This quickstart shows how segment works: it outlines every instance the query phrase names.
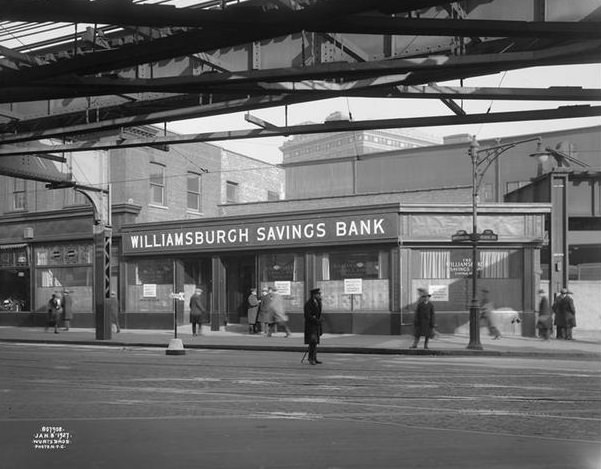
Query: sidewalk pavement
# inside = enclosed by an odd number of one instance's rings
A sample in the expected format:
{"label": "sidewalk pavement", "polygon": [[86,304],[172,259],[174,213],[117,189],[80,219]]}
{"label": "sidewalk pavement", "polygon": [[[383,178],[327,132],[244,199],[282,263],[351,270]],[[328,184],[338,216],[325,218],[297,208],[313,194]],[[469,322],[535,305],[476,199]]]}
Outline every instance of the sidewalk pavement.
{"label": "sidewalk pavement", "polygon": [[[482,328],[481,337],[482,350],[467,349],[470,336],[463,334],[441,334],[430,341],[428,350],[423,350],[423,337],[418,349],[408,349],[414,339],[408,335],[397,336],[350,334],[324,334],[319,345],[319,353],[347,353],[397,355],[470,356],[510,356],[517,357],[582,359],[601,360],[601,331],[574,331],[574,340],[569,341],[552,339],[547,341],[537,338],[508,335],[494,341]],[[111,340],[97,340],[94,329],[71,328],[68,332],[61,329],[57,335],[50,329],[30,327],[0,327],[0,343],[25,343],[133,347],[161,347],[167,349],[175,334],[173,330],[142,330],[122,329],[120,333],[113,332]],[[248,334],[243,327],[232,325],[221,331],[211,331],[204,326],[203,335],[192,337],[190,325],[178,326],[177,338],[181,340],[185,349],[213,349],[267,351],[271,350],[305,352],[303,332],[294,333],[287,339],[283,333],[275,333],[271,338],[261,334]]]}

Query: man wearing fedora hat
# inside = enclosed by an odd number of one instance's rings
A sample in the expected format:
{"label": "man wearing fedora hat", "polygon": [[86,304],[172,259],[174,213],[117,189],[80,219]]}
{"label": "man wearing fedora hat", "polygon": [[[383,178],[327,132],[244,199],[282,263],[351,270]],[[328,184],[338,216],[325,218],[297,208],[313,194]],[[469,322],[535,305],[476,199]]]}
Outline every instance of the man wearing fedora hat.
{"label": "man wearing fedora hat", "polygon": [[420,296],[417,305],[414,316],[414,341],[410,348],[412,349],[416,349],[421,336],[425,337],[424,345],[424,349],[428,349],[428,342],[434,330],[435,324],[435,314],[434,307],[430,300],[431,296],[427,290],[419,287],[418,292]]}
{"label": "man wearing fedora hat", "polygon": [[556,299],[553,305],[553,310],[555,313],[555,325],[557,329],[556,336],[558,339],[573,340],[572,333],[572,329],[576,326],[575,315],[576,312],[573,300],[570,295],[572,293],[565,287],[561,289],[560,294]]}
{"label": "man wearing fedora hat", "polygon": [[322,320],[321,316],[322,312],[322,307],[321,292],[319,288],[310,289],[310,299],[304,304],[304,318],[305,322],[304,339],[304,343],[308,345],[308,360],[311,365],[321,364],[322,362],[318,360],[316,354],[317,346],[320,342],[320,337],[322,334]]}

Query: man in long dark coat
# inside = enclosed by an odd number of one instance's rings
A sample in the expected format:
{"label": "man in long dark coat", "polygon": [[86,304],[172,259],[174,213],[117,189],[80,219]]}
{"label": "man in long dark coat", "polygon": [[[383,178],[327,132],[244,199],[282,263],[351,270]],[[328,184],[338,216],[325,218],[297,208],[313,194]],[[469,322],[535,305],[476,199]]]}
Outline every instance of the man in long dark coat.
{"label": "man in long dark coat", "polygon": [[[193,336],[202,335],[202,322],[208,322],[207,312],[202,302],[201,295],[203,291],[201,288],[196,288],[195,293],[191,296],[189,305],[190,307],[190,321],[192,325],[192,330]],[[197,331],[197,326],[198,328],[198,334]]]}
{"label": "man in long dark coat", "polygon": [[435,324],[435,316],[434,307],[430,300],[431,295],[425,289],[417,289],[420,295],[414,316],[414,341],[410,348],[413,349],[417,348],[421,336],[425,337],[424,349],[428,349],[428,342],[434,330]]}
{"label": "man in long dark coat", "polygon": [[304,338],[304,343],[308,345],[308,360],[311,365],[321,364],[322,362],[317,359],[316,352],[317,346],[320,342],[320,337],[322,333],[322,321],[321,317],[322,313],[322,306],[321,293],[319,287],[310,291],[311,296],[304,306],[304,319],[305,323]]}
{"label": "man in long dark coat", "polygon": [[257,295],[257,288],[251,288],[249,296],[247,300],[247,312],[249,332],[251,334],[257,333],[260,327],[258,327],[258,313],[260,301]]}
{"label": "man in long dark coat", "polygon": [[575,313],[575,308],[574,303],[567,288],[562,288],[559,296],[557,297],[553,306],[553,310],[555,313],[555,324],[557,328],[557,338],[560,339],[572,340],[572,328],[576,326]]}

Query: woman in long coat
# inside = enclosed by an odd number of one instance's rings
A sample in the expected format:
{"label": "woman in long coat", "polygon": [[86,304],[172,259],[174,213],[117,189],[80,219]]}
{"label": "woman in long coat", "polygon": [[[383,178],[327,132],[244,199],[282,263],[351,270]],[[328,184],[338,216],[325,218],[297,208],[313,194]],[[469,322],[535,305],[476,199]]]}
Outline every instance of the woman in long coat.
{"label": "woman in long coat", "polygon": [[247,300],[248,307],[247,308],[247,312],[249,331],[250,334],[257,333],[259,328],[257,323],[260,301],[257,296],[257,290],[253,287]]}
{"label": "woman in long coat", "polygon": [[428,349],[428,342],[433,333],[435,325],[435,314],[434,307],[430,300],[431,295],[423,289],[419,289],[418,291],[420,295],[414,316],[414,341],[410,348],[413,349],[417,348],[421,336],[425,337],[424,349]]}
{"label": "woman in long coat", "polygon": [[310,291],[311,296],[304,306],[304,318],[305,322],[304,335],[304,343],[308,345],[308,358],[311,365],[319,364],[323,363],[317,359],[316,352],[317,346],[320,342],[320,337],[322,334],[322,302],[320,289],[314,289]]}

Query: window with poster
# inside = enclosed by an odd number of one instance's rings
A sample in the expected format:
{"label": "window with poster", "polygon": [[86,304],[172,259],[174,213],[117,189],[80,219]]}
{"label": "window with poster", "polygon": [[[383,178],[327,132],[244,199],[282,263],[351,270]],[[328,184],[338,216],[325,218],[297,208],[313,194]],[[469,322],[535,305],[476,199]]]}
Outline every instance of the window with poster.
{"label": "window with poster", "polygon": [[[453,311],[466,309],[471,301],[472,249],[421,249],[413,251],[412,260],[412,301],[417,301],[417,288],[427,288],[432,295],[432,301],[445,303],[443,309]],[[504,307],[521,310],[522,306],[523,254],[521,249],[487,249],[478,249],[478,288],[489,288],[495,307]]]}
{"label": "window with poster", "polygon": [[169,295],[173,292],[174,278],[173,259],[167,258],[146,259],[132,260],[127,262],[127,277],[126,310],[129,312],[160,312],[171,311],[172,305],[172,300]]}
{"label": "window with poster", "polygon": [[305,278],[305,259],[302,253],[287,252],[285,253],[273,253],[259,255],[260,284],[260,288],[278,286],[278,290],[283,291],[285,304],[288,309],[302,309],[304,304]]}
{"label": "window with poster", "polygon": [[[317,287],[322,288],[322,299],[324,306],[331,310],[349,311],[353,310],[370,311],[376,310],[383,311],[388,311],[390,307],[389,279],[390,275],[390,250],[375,248],[362,248],[364,249],[342,250],[317,253]],[[345,293],[345,281],[349,279],[361,279],[361,295],[353,295],[352,302],[350,294]]]}

